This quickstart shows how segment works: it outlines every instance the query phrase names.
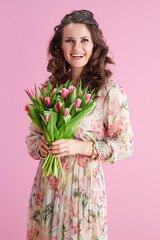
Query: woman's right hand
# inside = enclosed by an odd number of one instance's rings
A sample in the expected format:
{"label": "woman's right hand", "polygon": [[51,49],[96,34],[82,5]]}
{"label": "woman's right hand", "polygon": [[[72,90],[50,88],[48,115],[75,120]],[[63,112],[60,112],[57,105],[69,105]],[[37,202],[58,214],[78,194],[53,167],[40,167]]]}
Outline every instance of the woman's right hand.
{"label": "woman's right hand", "polygon": [[38,150],[40,154],[42,157],[46,157],[47,153],[49,149],[49,145],[46,139],[45,135],[42,135],[42,138],[39,144],[39,146]]}

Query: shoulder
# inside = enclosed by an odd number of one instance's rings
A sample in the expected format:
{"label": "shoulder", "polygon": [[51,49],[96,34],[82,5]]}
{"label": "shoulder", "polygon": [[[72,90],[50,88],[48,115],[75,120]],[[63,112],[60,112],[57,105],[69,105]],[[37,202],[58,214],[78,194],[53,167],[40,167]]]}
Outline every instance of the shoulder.
{"label": "shoulder", "polygon": [[111,79],[109,79],[105,84],[103,87],[101,87],[98,93],[101,99],[103,96],[104,102],[105,104],[116,103],[118,103],[122,105],[126,105],[128,104],[128,100],[127,97],[126,92],[122,86],[120,85],[115,81]]}
{"label": "shoulder", "polygon": [[119,92],[120,96],[122,93],[122,95],[126,95],[126,92],[122,86],[117,83],[117,82],[112,79],[107,79],[109,80],[106,80],[105,84],[101,87],[99,91],[101,96],[101,94],[109,95],[110,92],[115,93],[117,92],[117,95]]}

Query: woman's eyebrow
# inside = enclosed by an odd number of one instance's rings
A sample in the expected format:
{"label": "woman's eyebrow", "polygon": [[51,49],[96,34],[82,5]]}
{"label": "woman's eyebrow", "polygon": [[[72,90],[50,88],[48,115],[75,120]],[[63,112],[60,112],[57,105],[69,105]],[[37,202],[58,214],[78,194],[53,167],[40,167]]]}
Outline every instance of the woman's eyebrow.
{"label": "woman's eyebrow", "polygon": [[[85,37],[81,37],[81,39],[86,38],[91,38],[88,36],[83,36]],[[68,38],[74,38],[72,37],[65,37]]]}

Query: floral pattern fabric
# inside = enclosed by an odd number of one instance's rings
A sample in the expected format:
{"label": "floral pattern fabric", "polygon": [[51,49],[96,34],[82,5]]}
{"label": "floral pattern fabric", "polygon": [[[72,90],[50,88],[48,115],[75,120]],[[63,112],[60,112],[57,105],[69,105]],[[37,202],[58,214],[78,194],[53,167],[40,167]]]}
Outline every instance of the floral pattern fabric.
{"label": "floral pattern fabric", "polygon": [[70,156],[61,157],[62,166],[65,176],[65,182],[61,177],[60,169],[58,179],[50,174],[49,176],[43,176],[42,166],[45,158],[41,158],[37,150],[43,133],[32,122],[29,127],[29,133],[25,139],[30,156],[35,159],[40,159],[38,167],[30,194],[27,218],[27,240],[107,240],[107,200],[105,183],[103,170],[101,166],[101,161],[108,164],[112,164],[119,160],[130,157],[133,152],[133,140],[134,136],[131,125],[127,99],[127,96],[123,88],[118,86],[113,80],[109,80],[105,86],[98,91],[99,98],[96,101],[92,111],[86,115],[78,126],[74,134],[74,139],[85,141],[94,140],[98,154],[98,158],[93,160],[89,157],[84,155],[78,154]]}

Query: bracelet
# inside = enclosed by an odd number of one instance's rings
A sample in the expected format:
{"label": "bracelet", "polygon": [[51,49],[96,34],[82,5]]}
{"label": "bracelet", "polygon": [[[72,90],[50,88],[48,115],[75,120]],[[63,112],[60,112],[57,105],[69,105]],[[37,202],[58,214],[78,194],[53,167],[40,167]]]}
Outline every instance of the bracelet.
{"label": "bracelet", "polygon": [[90,159],[97,159],[97,158],[99,155],[96,149],[95,142],[92,140],[91,139],[92,143],[92,153],[90,157],[92,158]]}

